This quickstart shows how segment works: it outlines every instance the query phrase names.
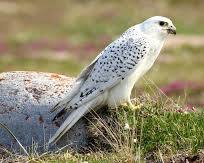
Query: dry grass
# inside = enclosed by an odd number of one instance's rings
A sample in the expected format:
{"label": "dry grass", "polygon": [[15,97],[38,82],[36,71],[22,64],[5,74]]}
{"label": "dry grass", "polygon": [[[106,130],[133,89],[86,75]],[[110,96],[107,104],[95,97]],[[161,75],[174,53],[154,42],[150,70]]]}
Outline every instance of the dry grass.
{"label": "dry grass", "polygon": [[[120,107],[113,110],[104,108],[101,112],[92,112],[92,116],[88,116],[89,124],[89,129],[91,133],[91,139],[89,147],[83,155],[75,152],[70,151],[39,154],[38,153],[32,154],[32,152],[29,157],[8,153],[10,152],[5,152],[1,160],[3,162],[83,162],[87,161],[96,163],[97,162],[142,162],[146,160],[150,162],[158,160],[169,160],[171,159],[176,160],[180,157],[185,158],[183,153],[188,154],[189,160],[192,153],[196,153],[204,148],[203,134],[204,130],[203,121],[204,112],[187,110],[170,98],[158,90],[158,88],[152,85],[150,89],[154,90],[154,95],[143,94],[141,97],[133,100],[134,104],[141,104],[141,108],[138,110],[132,110],[127,107]],[[195,158],[193,154],[192,159]]]}

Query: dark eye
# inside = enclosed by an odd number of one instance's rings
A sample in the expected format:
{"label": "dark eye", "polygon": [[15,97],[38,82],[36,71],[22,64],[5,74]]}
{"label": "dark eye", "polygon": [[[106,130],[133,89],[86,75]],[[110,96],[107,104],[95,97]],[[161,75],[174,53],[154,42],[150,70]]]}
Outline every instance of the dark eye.
{"label": "dark eye", "polygon": [[159,24],[161,26],[163,26],[167,24],[166,22],[162,21],[160,21]]}

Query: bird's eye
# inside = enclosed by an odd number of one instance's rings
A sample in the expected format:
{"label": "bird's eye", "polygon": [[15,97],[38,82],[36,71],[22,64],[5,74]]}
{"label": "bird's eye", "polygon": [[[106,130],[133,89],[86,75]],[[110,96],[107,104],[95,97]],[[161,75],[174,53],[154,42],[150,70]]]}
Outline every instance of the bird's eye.
{"label": "bird's eye", "polygon": [[167,25],[167,23],[163,21],[160,21],[159,24],[161,26]]}

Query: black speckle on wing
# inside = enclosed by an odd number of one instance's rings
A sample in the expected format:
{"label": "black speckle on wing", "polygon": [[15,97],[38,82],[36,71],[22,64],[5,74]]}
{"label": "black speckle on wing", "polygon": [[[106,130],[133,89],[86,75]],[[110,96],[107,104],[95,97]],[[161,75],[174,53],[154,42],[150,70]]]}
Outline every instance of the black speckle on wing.
{"label": "black speckle on wing", "polygon": [[118,39],[112,43],[107,47],[105,49],[100,55],[101,55],[98,59],[92,71],[87,79],[84,84],[84,86],[81,90],[80,95],[80,101],[84,102],[83,101],[86,97],[90,95],[94,92],[97,91],[101,93],[105,91],[103,86],[106,84],[112,85],[110,83],[116,80],[123,80],[127,77],[128,73],[134,69],[138,64],[147,54],[148,48],[148,44],[145,38],[139,38],[136,32],[134,35],[134,28],[132,29],[128,31]]}

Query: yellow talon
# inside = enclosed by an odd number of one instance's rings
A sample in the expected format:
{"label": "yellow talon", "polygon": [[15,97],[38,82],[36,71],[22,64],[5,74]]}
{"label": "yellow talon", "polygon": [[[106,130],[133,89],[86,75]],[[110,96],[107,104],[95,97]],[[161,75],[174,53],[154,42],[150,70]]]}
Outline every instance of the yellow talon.
{"label": "yellow talon", "polygon": [[142,102],[141,104],[135,105],[132,106],[133,111],[134,110],[141,109],[143,105]]}
{"label": "yellow talon", "polygon": [[142,109],[140,108],[144,105],[142,103],[137,105],[136,106],[131,103],[127,102],[125,104],[124,102],[121,106],[125,108],[129,108],[133,110]]}
{"label": "yellow talon", "polygon": [[128,103],[124,103],[120,105],[123,107],[129,107]]}

